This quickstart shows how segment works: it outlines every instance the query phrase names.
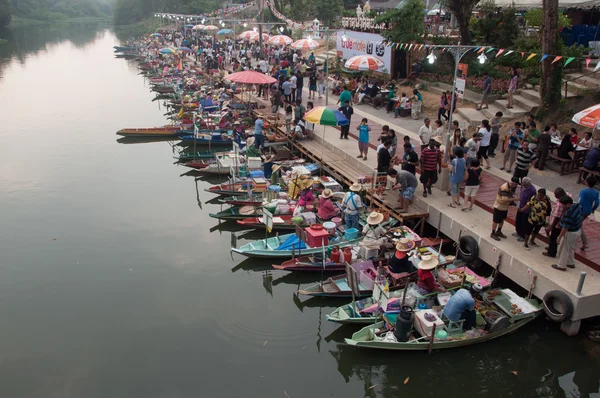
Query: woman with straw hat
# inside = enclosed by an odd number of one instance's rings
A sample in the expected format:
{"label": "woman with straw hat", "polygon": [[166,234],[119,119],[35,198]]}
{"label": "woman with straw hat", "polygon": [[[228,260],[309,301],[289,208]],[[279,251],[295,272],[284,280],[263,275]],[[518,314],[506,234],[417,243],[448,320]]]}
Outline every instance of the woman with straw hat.
{"label": "woman with straw hat", "polygon": [[325,221],[330,219],[334,217],[338,214],[338,210],[333,204],[331,200],[334,192],[330,189],[324,189],[318,199],[318,215],[320,219]]}
{"label": "woman with straw hat", "polygon": [[364,227],[362,232],[365,237],[361,243],[361,246],[365,247],[370,248],[380,247],[387,239],[385,237],[387,230],[380,225],[384,219],[384,215],[378,212],[373,211],[369,215],[367,219],[367,225]]}
{"label": "woman with straw hat", "polygon": [[389,264],[391,272],[396,273],[412,273],[415,269],[411,262],[409,261],[409,257],[408,253],[416,247],[416,245],[414,241],[407,238],[401,238],[396,245],[396,251],[394,255],[390,260]]}
{"label": "woman with straw hat", "polygon": [[428,255],[423,255],[417,267],[418,269],[418,274],[417,291],[422,295],[427,295],[436,291],[441,292],[445,292],[445,288],[441,286],[437,283],[435,278],[433,274],[433,270],[438,266],[439,262],[436,256]]}
{"label": "woman with straw hat", "polygon": [[346,229],[354,228],[358,230],[359,222],[359,212],[364,206],[361,198],[358,192],[362,191],[362,185],[356,182],[350,186],[348,194],[346,193],[342,201],[342,206],[344,210],[344,214]]}
{"label": "woman with straw hat", "polygon": [[299,195],[298,205],[302,208],[312,204],[315,200],[313,189],[312,190],[313,184],[313,179],[307,179],[302,181],[302,189]]}

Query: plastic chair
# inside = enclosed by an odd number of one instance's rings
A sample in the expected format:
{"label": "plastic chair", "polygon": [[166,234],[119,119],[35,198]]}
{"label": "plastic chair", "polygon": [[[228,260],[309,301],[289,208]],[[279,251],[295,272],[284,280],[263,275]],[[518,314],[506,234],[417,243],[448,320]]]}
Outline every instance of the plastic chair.
{"label": "plastic chair", "polygon": [[444,323],[446,323],[446,329],[449,334],[454,333],[459,333],[463,331],[463,326],[464,322],[463,318],[456,322],[452,321],[442,312],[442,316],[441,318]]}

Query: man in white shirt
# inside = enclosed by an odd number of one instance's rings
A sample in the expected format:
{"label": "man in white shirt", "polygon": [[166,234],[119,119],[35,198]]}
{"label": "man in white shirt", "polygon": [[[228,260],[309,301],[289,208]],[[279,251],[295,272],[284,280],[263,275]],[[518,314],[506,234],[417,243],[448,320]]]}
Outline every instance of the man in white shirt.
{"label": "man in white shirt", "polygon": [[424,121],[424,125],[420,128],[418,133],[421,143],[421,150],[429,146],[429,143],[432,136],[432,130],[430,126],[430,119],[425,117]]}
{"label": "man in white shirt", "polygon": [[298,56],[296,52],[294,52],[293,55],[293,64],[296,64]]}
{"label": "man in white shirt", "polygon": [[467,167],[470,167],[471,162],[475,159],[477,159],[477,154],[479,150],[480,146],[480,143],[482,136],[480,133],[476,133],[472,138],[468,140],[466,144],[467,150],[467,154],[466,163]]}
{"label": "man in white shirt", "polygon": [[297,82],[297,78],[293,73],[291,77],[290,76],[291,92],[292,102],[295,103],[296,101],[296,96]]}
{"label": "man in white shirt", "polygon": [[267,62],[263,59],[262,58],[259,62],[259,67],[262,73],[266,74],[267,70]]}

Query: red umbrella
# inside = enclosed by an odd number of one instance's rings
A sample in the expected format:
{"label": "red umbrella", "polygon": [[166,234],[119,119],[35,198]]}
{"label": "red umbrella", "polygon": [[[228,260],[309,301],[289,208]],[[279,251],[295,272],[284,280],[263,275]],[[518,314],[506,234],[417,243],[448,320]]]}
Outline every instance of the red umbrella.
{"label": "red umbrella", "polygon": [[243,71],[241,72],[234,73],[224,77],[228,80],[234,82],[246,84],[258,84],[262,85],[275,83],[277,80],[274,78],[258,72],[254,71]]}

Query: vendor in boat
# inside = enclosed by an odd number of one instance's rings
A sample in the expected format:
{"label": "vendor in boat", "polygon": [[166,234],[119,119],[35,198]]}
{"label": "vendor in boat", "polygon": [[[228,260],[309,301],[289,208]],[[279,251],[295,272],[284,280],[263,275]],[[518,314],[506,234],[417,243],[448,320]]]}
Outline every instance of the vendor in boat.
{"label": "vendor in boat", "polygon": [[298,204],[300,208],[304,209],[308,206],[314,204],[315,200],[313,189],[313,179],[307,179],[302,181],[302,189],[299,195]]}
{"label": "vendor in boat", "polygon": [[346,193],[342,201],[342,205],[344,210],[344,214],[345,222],[346,229],[354,228],[358,229],[359,225],[359,212],[364,206],[361,198],[358,193],[362,190],[362,185],[356,182],[350,186],[348,194]]}
{"label": "vendor in boat", "polygon": [[263,168],[264,178],[269,179],[271,178],[273,171],[273,161],[275,160],[275,156],[271,154],[262,157],[263,159]]}
{"label": "vendor in boat", "polygon": [[418,269],[418,279],[416,287],[419,294],[423,295],[427,295],[436,292],[446,292],[445,288],[438,284],[433,274],[433,270],[438,266],[439,262],[436,256],[428,255],[423,255],[417,267]]}
{"label": "vendor in boat", "polygon": [[298,172],[294,170],[291,174],[288,184],[288,194],[289,198],[293,200],[297,199],[299,194],[302,189],[302,179]]}
{"label": "vendor in boat", "polygon": [[479,284],[473,284],[469,290],[461,288],[455,293],[454,293],[445,306],[442,312],[450,321],[457,322],[464,319],[462,326],[463,330],[467,331],[476,326],[476,320],[475,301],[474,297],[480,294],[482,290],[482,286]]}
{"label": "vendor in boat", "polygon": [[370,213],[367,219],[367,224],[363,229],[362,234],[364,235],[364,239],[361,243],[362,246],[367,247],[371,247],[380,246],[385,243],[387,239],[385,236],[387,231],[381,224],[384,219],[384,215],[376,211]]}
{"label": "vendor in boat", "polygon": [[322,193],[318,196],[318,215],[321,220],[326,221],[331,219],[339,214],[339,209],[335,207],[331,199],[333,196],[333,191],[330,189],[324,189]]}
{"label": "vendor in boat", "polygon": [[394,273],[411,273],[415,271],[415,267],[413,265],[409,260],[409,252],[415,248],[416,246],[415,242],[407,238],[401,238],[396,245],[396,251],[394,255],[390,260],[389,265],[390,271]]}
{"label": "vendor in boat", "polygon": [[255,137],[251,137],[246,140],[246,152],[245,152],[247,157],[260,157],[261,153],[258,147],[255,146]]}

